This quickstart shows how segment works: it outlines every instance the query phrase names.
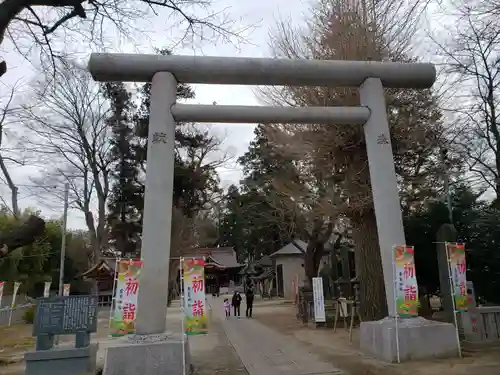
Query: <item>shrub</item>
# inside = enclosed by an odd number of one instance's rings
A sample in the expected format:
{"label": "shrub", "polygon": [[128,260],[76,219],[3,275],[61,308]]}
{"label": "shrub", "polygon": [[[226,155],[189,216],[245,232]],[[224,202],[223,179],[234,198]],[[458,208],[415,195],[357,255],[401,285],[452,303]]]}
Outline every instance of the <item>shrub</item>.
{"label": "shrub", "polygon": [[32,324],[34,323],[35,313],[36,307],[37,306],[33,305],[28,308],[27,308],[23,314],[23,319],[25,323]]}

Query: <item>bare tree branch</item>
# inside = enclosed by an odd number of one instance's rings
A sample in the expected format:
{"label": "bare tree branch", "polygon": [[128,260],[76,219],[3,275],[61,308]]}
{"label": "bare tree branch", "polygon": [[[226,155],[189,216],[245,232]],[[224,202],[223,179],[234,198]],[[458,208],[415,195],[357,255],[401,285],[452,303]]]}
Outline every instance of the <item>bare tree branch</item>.
{"label": "bare tree branch", "polygon": [[451,149],[466,162],[470,175],[482,181],[480,188],[489,188],[495,193],[496,197],[500,197],[500,133],[498,107],[499,103],[500,67],[500,35],[498,17],[499,3],[495,1],[488,1],[481,4],[472,2],[462,2],[455,4],[453,9],[457,19],[452,37],[447,43],[441,43],[435,37],[433,39],[445,61],[444,73],[448,76],[452,84],[460,87],[460,95],[456,95],[453,101],[447,110],[454,120],[447,138],[452,138]]}
{"label": "bare tree branch", "polygon": [[10,204],[12,213],[15,218],[20,218],[20,212],[18,204],[18,189],[11,176],[7,165],[7,161],[14,161],[17,163],[21,163],[21,161],[17,159],[11,158],[5,155],[6,149],[4,142],[4,137],[7,127],[14,122],[16,114],[20,111],[20,107],[14,105],[15,92],[18,90],[18,82],[12,86],[8,95],[6,98],[2,99],[0,111],[0,169],[11,192],[11,197]]}
{"label": "bare tree branch", "polygon": [[[317,262],[321,254],[319,243],[332,233],[332,226],[344,218],[349,218],[356,249],[356,270],[360,280],[361,313],[364,319],[378,319],[383,317],[386,305],[380,255],[364,134],[361,127],[332,124],[324,125],[279,124],[266,127],[266,135],[276,146],[277,151],[291,158],[294,166],[293,174],[274,181],[278,190],[307,217],[308,225],[308,277],[315,276]],[[411,61],[412,42],[419,25],[419,20],[427,5],[427,0],[409,3],[392,0],[373,2],[362,1],[319,0],[314,2],[305,27],[294,27],[284,21],[278,24],[271,41],[271,48],[275,57],[342,60],[383,60]],[[395,164],[404,206],[412,210],[437,193],[436,185],[441,170],[438,156],[442,129],[441,116],[433,92],[409,90],[402,91],[386,90],[386,98]],[[357,89],[339,87],[331,88],[286,88],[264,89],[263,100],[269,103],[287,106],[359,106],[359,94]]]}
{"label": "bare tree branch", "polygon": [[[158,15],[167,19],[171,26],[180,30],[183,35],[177,43],[181,43],[187,38],[204,41],[222,38],[225,42],[236,43],[244,40],[243,33],[246,29],[239,22],[231,21],[226,11],[216,12],[211,11],[213,0],[130,0],[126,1],[114,0],[4,0],[0,5],[0,46],[6,34],[19,52],[29,59],[33,46],[19,43],[29,37],[41,51],[43,59],[48,59],[53,64],[65,53],[58,52],[53,43],[55,39],[63,40],[67,44],[71,43],[70,38],[78,38],[79,44],[86,42],[102,46],[106,44],[105,35],[107,31],[114,29],[124,37],[133,37],[134,32],[143,32],[135,24],[149,17]],[[1,65],[2,70],[6,70],[6,65]],[[163,15],[157,12],[163,10]]]}
{"label": "bare tree branch", "polygon": [[109,181],[111,159],[109,138],[110,130],[105,121],[109,108],[98,86],[86,71],[66,63],[59,66],[57,72],[58,85],[48,89],[36,89],[36,105],[25,107],[21,115],[21,119],[29,131],[23,140],[33,159],[44,165],[41,169],[42,178],[33,180],[39,185],[38,192],[43,197],[54,196],[62,203],[61,192],[51,187],[55,185],[61,186],[68,182],[70,188],[71,206],[83,212],[90,235],[94,261],[99,262],[101,252],[107,247],[106,214],[106,205],[110,192]]}

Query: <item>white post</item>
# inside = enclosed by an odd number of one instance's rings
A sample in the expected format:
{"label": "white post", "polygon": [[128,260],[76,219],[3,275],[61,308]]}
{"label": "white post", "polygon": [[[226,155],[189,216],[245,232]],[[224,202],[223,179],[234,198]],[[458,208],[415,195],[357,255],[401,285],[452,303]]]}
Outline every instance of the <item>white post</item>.
{"label": "white post", "polygon": [[186,357],[185,342],[186,338],[185,327],[185,312],[184,289],[184,277],[183,270],[184,258],[180,258],[179,276],[180,284],[180,288],[179,293],[180,291],[181,317],[181,323],[182,345],[182,357],[183,375],[186,375]]}
{"label": "white post", "polygon": [[364,126],[365,136],[373,198],[383,270],[389,316],[396,317],[396,313],[393,301],[395,297],[393,283],[394,282],[392,249],[395,244],[406,244],[405,240],[398,188],[392,152],[383,86],[381,80],[376,78],[369,78],[360,86],[360,99],[361,105],[366,106],[370,109],[371,113],[370,117]]}
{"label": "white post", "polygon": [[450,292],[452,301],[455,330],[458,349],[458,353],[459,357],[462,357],[462,352],[460,339],[458,323],[456,305],[454,292],[454,288],[453,271],[451,265],[451,261],[448,249],[448,242],[445,242],[445,248],[448,267],[449,274],[449,278]]}
{"label": "white post", "polygon": [[69,200],[69,185],[70,184],[66,183],[64,193],[64,205],[62,222],[61,233],[62,238],[61,241],[60,264],[59,274],[59,278],[58,295],[61,296],[63,295],[64,281],[64,267],[65,263],[66,243],[66,234],[67,220]]}
{"label": "white post", "polygon": [[164,72],[158,72],[153,77],[152,81],[147,156],[147,168],[141,256],[143,263],[140,280],[140,291],[138,295],[138,305],[136,325],[136,334],[157,334],[165,332],[168,294],[172,209],[174,166],[174,153],[175,121],[171,113],[171,106],[176,102],[177,82],[172,73]]}
{"label": "white post", "polygon": [[114,279],[113,285],[112,292],[109,316],[108,329],[111,328],[111,324],[113,317],[114,312],[116,308],[116,298],[115,294],[117,289],[118,274],[118,270],[120,259],[121,258],[116,258],[115,262]]}
{"label": "white post", "polygon": [[15,304],[17,296],[21,282],[14,282],[14,288],[12,298],[9,315],[8,321],[8,325],[9,327],[11,326],[13,310],[15,308]]}
{"label": "white post", "polygon": [[393,301],[395,314],[396,326],[395,324],[396,341],[396,345],[397,363],[400,363],[400,353],[399,330],[399,313],[397,310],[397,285],[396,270],[395,251],[395,247],[397,246],[393,246],[392,249],[392,255],[393,273],[394,277],[393,282],[393,289],[394,297]]}
{"label": "white post", "polygon": [[[58,296],[63,296],[64,284],[64,271],[65,265],[66,243],[67,221],[69,201],[69,183],[65,183],[64,188],[64,203],[61,233],[62,238],[61,239],[60,264],[59,271],[59,275]],[[55,344],[58,345],[59,343],[59,336],[55,336]]]}

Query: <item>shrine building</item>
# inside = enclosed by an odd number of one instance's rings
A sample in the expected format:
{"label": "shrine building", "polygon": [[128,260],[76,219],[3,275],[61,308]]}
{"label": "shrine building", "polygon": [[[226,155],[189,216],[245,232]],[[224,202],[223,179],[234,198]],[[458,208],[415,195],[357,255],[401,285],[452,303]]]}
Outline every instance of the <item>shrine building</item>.
{"label": "shrine building", "polygon": [[98,292],[100,305],[107,305],[111,304],[113,297],[113,288],[115,280],[115,273],[117,261],[117,258],[113,257],[102,257],[99,263],[96,264],[86,271],[80,274],[75,277],[76,280],[82,280],[87,283],[90,289],[93,282],[97,283]]}
{"label": "shrine building", "polygon": [[205,258],[205,277],[206,293],[212,293],[218,285],[221,289],[221,293],[226,293],[232,283],[237,286],[242,284],[242,276],[239,272],[244,265],[239,263],[237,259],[236,253],[232,247],[217,247],[215,248],[198,248],[191,251],[184,255],[184,258]]}

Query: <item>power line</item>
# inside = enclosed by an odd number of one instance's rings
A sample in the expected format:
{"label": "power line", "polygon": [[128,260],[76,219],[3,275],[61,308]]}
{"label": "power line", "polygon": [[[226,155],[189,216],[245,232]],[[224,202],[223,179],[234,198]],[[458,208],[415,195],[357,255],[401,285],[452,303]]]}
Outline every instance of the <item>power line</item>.
{"label": "power line", "polygon": [[[60,186],[56,185],[35,184],[15,184],[16,187],[20,187],[39,188],[56,188]],[[0,183],[6,186],[8,186],[8,184],[4,181],[0,181]]]}

